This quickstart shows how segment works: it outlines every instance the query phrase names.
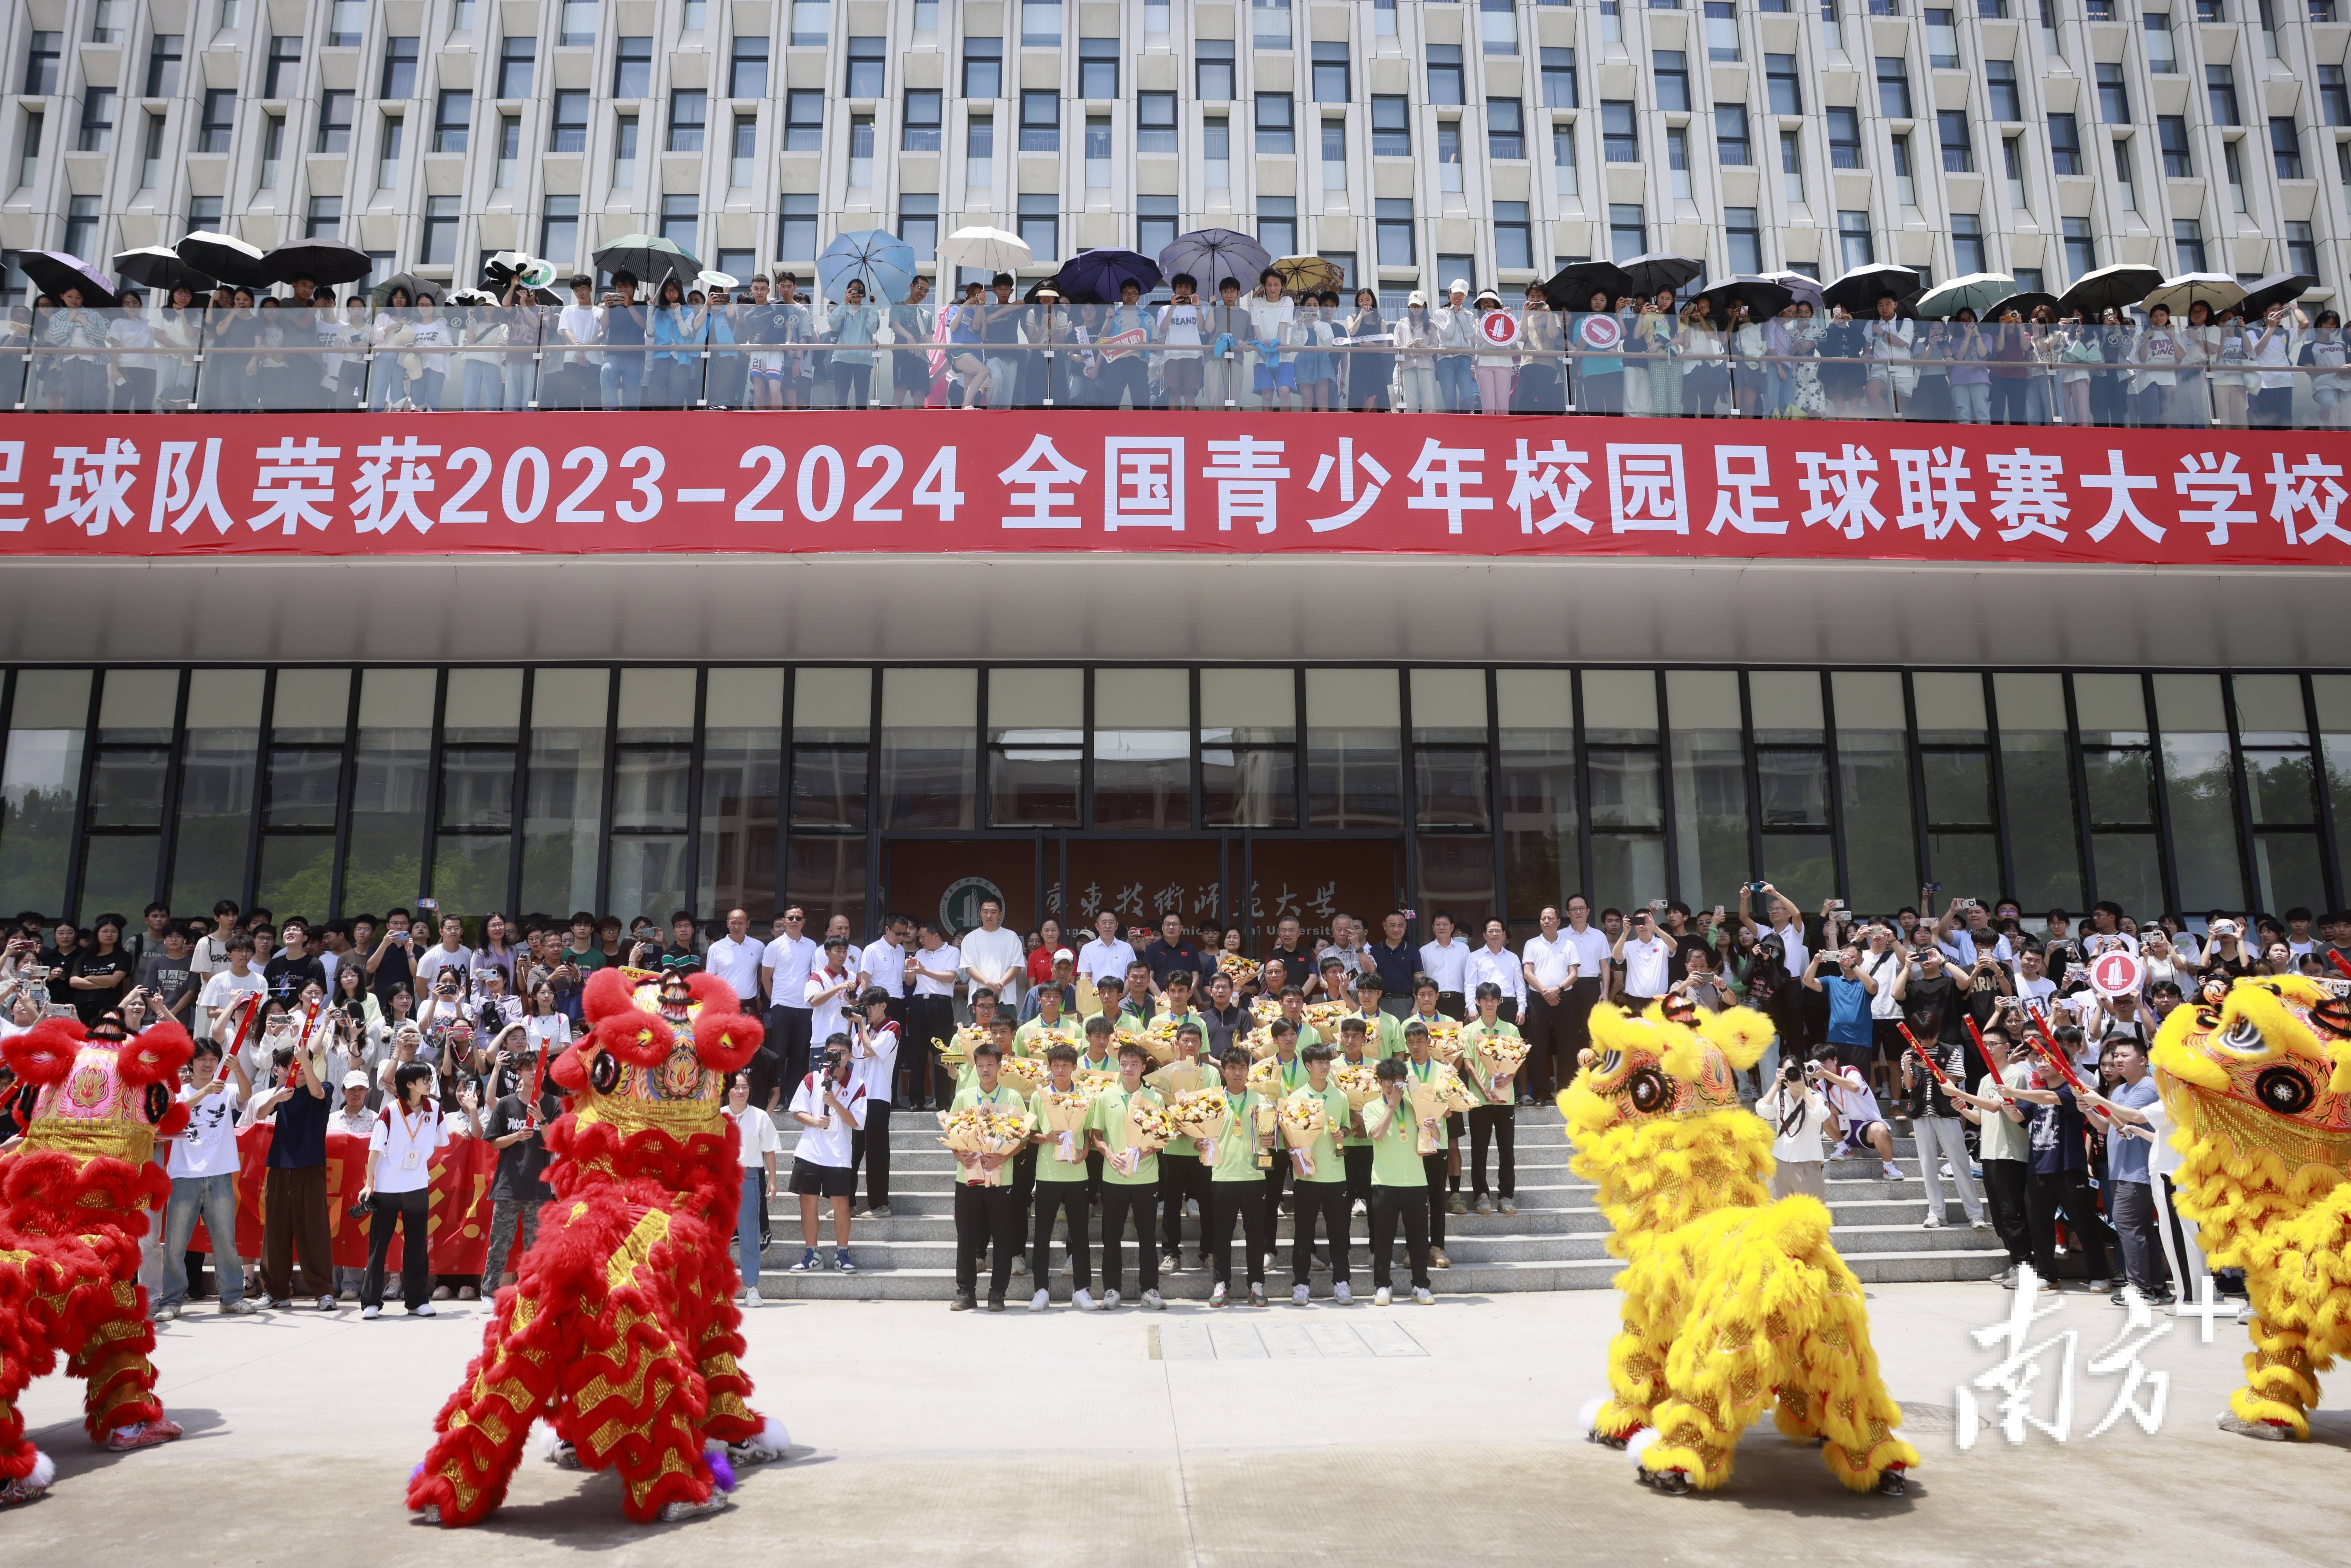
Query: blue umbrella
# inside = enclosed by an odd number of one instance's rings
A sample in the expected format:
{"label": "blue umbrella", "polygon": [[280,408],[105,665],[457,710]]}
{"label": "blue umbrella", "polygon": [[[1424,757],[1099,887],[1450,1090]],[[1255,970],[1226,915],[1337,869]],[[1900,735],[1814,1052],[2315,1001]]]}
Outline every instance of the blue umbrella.
{"label": "blue umbrella", "polygon": [[840,234],[819,256],[815,267],[823,298],[837,300],[842,298],[848,281],[862,279],[869,295],[893,302],[902,298],[917,267],[913,249],[907,243],[884,230],[872,229]]}
{"label": "blue umbrella", "polygon": [[1271,256],[1256,239],[1228,229],[1208,228],[1182,234],[1159,254],[1158,262],[1165,277],[1188,273],[1196,280],[1200,296],[1212,298],[1224,277],[1231,277],[1240,282],[1244,293],[1255,287],[1259,277],[1271,263]]}
{"label": "blue umbrella", "polygon": [[1150,258],[1134,251],[1113,247],[1084,249],[1062,264],[1054,282],[1066,299],[1081,303],[1105,304],[1117,302],[1123,286],[1132,281],[1146,296],[1162,282],[1160,267]]}

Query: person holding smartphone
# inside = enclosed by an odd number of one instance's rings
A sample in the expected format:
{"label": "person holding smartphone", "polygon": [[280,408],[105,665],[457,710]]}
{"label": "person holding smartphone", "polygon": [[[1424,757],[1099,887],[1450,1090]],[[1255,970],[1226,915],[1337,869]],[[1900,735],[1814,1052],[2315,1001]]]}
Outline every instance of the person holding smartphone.
{"label": "person holding smartphone", "polygon": [[1669,991],[1674,944],[1658,929],[1666,901],[1654,899],[1648,906],[1636,910],[1618,936],[1611,950],[1611,959],[1621,967],[1625,977],[1621,998],[1625,1006],[1637,1012]]}

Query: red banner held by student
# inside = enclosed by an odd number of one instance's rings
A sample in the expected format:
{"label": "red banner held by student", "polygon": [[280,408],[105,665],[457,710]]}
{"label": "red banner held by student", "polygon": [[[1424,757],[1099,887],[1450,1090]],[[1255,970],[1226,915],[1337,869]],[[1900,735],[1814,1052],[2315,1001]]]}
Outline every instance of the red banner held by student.
{"label": "red banner held by student", "polygon": [[[435,1155],[429,1168],[432,1193],[428,1230],[432,1272],[479,1278],[485,1268],[492,1207],[490,1194],[496,1153],[476,1138],[459,1138]],[[339,1267],[364,1267],[368,1254],[368,1221],[348,1214],[365,1181],[368,1141],[352,1134],[332,1132],[327,1135],[327,1197],[332,1262]],[[266,1162],[275,1129],[262,1124],[238,1134],[236,1251],[244,1259],[262,1256]],[[209,1252],[214,1249],[200,1220],[190,1249]],[[396,1251],[388,1261],[396,1275],[400,1260]]]}

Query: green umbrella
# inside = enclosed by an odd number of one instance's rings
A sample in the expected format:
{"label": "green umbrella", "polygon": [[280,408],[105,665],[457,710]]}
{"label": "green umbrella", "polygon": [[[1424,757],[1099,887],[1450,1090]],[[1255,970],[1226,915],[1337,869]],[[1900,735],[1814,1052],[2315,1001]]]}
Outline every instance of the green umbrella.
{"label": "green umbrella", "polygon": [[668,238],[641,233],[625,235],[598,249],[592,256],[596,266],[608,273],[631,272],[643,288],[653,289],[674,272],[683,282],[703,270],[702,264]]}

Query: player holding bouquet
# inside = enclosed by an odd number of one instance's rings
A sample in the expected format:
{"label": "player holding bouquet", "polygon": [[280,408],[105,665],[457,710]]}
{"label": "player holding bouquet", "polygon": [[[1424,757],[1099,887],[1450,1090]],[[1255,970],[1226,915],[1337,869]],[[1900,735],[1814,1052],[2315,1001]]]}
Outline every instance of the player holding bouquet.
{"label": "player holding bouquet", "polygon": [[1206,1244],[1213,1272],[1211,1308],[1228,1305],[1235,1228],[1241,1230],[1249,1303],[1258,1307],[1268,1304],[1263,1281],[1265,1259],[1270,1254],[1272,1228],[1268,1208],[1266,1172],[1272,1163],[1274,1103],[1247,1085],[1249,1061],[1238,1053],[1228,1053],[1222,1061],[1222,1113],[1216,1132],[1198,1137],[1199,1161],[1209,1172]]}
{"label": "player holding bouquet", "polygon": [[1368,1216],[1372,1189],[1373,1152],[1370,1140],[1364,1133],[1363,1108],[1381,1093],[1376,1071],[1378,1059],[1369,1051],[1370,1022],[1360,1016],[1343,1019],[1340,1026],[1340,1055],[1332,1066],[1332,1081],[1347,1098],[1353,1116],[1342,1150],[1353,1214]]}
{"label": "player holding bouquet", "polygon": [[1332,1049],[1320,1041],[1302,1053],[1308,1082],[1286,1094],[1280,1106],[1279,1127],[1297,1182],[1293,1202],[1292,1301],[1303,1305],[1311,1300],[1310,1278],[1318,1218],[1327,1240],[1333,1279],[1332,1300],[1343,1305],[1352,1302],[1349,1264],[1349,1206],[1346,1164],[1338,1144],[1355,1122],[1347,1093],[1332,1082]]}
{"label": "player holding bouquet", "polygon": [[[971,1311],[975,1304],[977,1258],[982,1250],[992,1249],[988,1311],[1001,1312],[1020,1239],[1009,1181],[1013,1155],[1024,1140],[1029,1113],[1025,1097],[998,1078],[1003,1048],[992,1039],[971,1048],[972,1082],[959,1091],[941,1123],[957,1163],[954,1208],[956,1236],[956,1278],[951,1311]],[[994,1136],[997,1125],[1016,1120],[1023,1133],[1018,1141],[1007,1142]],[[965,1112],[983,1112],[968,1133],[960,1129],[955,1118]],[[998,1019],[995,1022],[1008,1031],[1009,1020]]]}
{"label": "player holding bouquet", "polygon": [[1415,1303],[1426,1305],[1434,1302],[1429,1284],[1431,1214],[1426,1171],[1418,1145],[1425,1128],[1416,1126],[1408,1088],[1409,1068],[1405,1058],[1388,1058],[1376,1065],[1381,1093],[1363,1109],[1363,1121],[1374,1151],[1370,1236],[1375,1306],[1391,1305],[1394,1244],[1399,1224],[1405,1232]]}
{"label": "player holding bouquet", "polygon": [[1118,1047],[1119,1079],[1115,1086],[1095,1093],[1089,1133],[1102,1173],[1102,1311],[1121,1305],[1123,1281],[1123,1244],[1130,1216],[1134,1228],[1143,1308],[1163,1311],[1156,1219],[1157,1189],[1161,1170],[1160,1153],[1176,1135],[1161,1093],[1143,1082],[1148,1055],[1140,1042],[1129,1040]]}
{"label": "player holding bouquet", "polygon": [[1057,1212],[1068,1216],[1067,1243],[1073,1281],[1072,1304],[1081,1311],[1092,1310],[1087,1177],[1092,1095],[1074,1082],[1078,1051],[1067,1042],[1056,1042],[1046,1052],[1049,1079],[1033,1092],[1029,1106],[1037,1129],[1030,1138],[1036,1154],[1034,1226],[1029,1253],[1032,1287],[1031,1312],[1049,1308],[1050,1245]]}
{"label": "player holding bouquet", "polygon": [[[1499,986],[1490,981],[1479,984],[1475,994],[1478,1015],[1460,1030],[1464,1053],[1456,1069],[1469,1092],[1479,1103],[1467,1114],[1472,1147],[1470,1162],[1476,1213],[1516,1213],[1515,1186],[1513,1079],[1528,1051],[1517,1027],[1498,1016],[1502,997]],[[1487,1172],[1489,1150],[1498,1143],[1499,1149],[1499,1186],[1489,1193]]]}
{"label": "player holding bouquet", "polygon": [[[1180,1268],[1184,1211],[1187,1199],[1197,1204],[1200,1221],[1198,1267],[1207,1267],[1206,1240],[1208,1207],[1207,1171],[1199,1159],[1196,1140],[1180,1131],[1168,1143],[1159,1178],[1161,1262],[1162,1272],[1174,1273]],[[1171,1107],[1178,1096],[1218,1084],[1217,1067],[1200,1059],[1207,1034],[1202,1027],[1179,1027],[1175,1039],[1176,1060],[1148,1072],[1146,1081]]]}

